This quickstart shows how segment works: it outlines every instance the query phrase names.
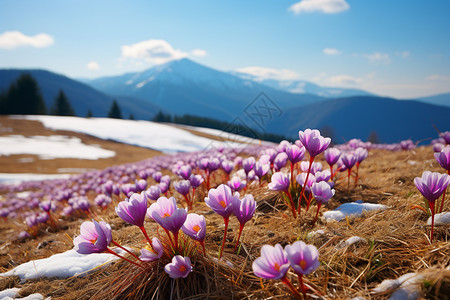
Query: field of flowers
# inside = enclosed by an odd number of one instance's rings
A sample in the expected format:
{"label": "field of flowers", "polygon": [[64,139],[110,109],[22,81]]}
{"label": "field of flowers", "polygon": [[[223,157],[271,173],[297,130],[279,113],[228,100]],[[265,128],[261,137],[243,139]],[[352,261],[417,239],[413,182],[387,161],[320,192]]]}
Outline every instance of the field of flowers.
{"label": "field of flowers", "polygon": [[[0,268],[0,293],[12,293],[16,298],[33,295],[38,298],[71,299],[267,299],[271,298],[326,299],[421,299],[448,299],[450,292],[449,197],[445,200],[446,189],[450,182],[450,132],[441,133],[431,145],[418,147],[410,140],[390,145],[373,144],[354,139],[345,144],[335,145],[317,130],[307,129],[299,132],[299,138],[294,144],[284,141],[277,145],[251,145],[239,148],[217,147],[206,151],[156,156],[139,162],[112,166],[102,170],[83,173],[66,179],[26,182],[16,185],[0,184]],[[52,255],[71,251],[60,266],[46,266],[38,261]],[[94,264],[83,268],[87,258],[93,258]],[[21,264],[34,261],[26,268]]]}

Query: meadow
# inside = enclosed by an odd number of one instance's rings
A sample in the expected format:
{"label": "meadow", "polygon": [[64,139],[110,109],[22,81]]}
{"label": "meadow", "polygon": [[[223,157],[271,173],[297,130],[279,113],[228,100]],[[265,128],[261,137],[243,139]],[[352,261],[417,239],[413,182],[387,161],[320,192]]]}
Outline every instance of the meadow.
{"label": "meadow", "polygon": [[[277,144],[252,142],[235,147],[238,142],[231,139],[207,150],[172,154],[71,131],[50,129],[35,120],[20,120],[1,117],[1,135],[51,136],[56,134],[79,138],[82,142],[116,152],[114,157],[93,159],[65,158],[41,159],[37,155],[23,154],[0,156],[3,173],[55,173],[60,169],[77,168],[84,171],[64,179],[22,182],[18,184],[0,183],[0,295],[8,295],[12,298],[51,299],[384,299],[447,299],[450,294],[450,255],[448,215],[450,208],[448,197],[440,208],[442,196],[437,200],[433,227],[428,223],[433,211],[413,181],[426,171],[447,173],[434,157],[446,146],[445,136],[437,134],[432,144],[422,146],[408,140],[398,144],[380,145],[354,140],[338,146],[322,140],[316,148],[308,144],[308,139],[292,144],[286,141]],[[298,240],[315,247],[318,254],[316,266],[313,258],[303,258],[297,265],[275,255],[263,263],[263,245],[268,256],[278,243],[283,249],[282,257]],[[73,252],[74,247],[81,255],[73,255],[60,262],[63,269],[39,264],[38,260],[60,253]],[[338,150],[341,158],[331,169],[324,153],[331,148]],[[333,194],[322,198],[312,185],[325,181],[325,190]],[[221,139],[205,131],[190,129],[191,134],[214,140]],[[76,267],[79,257],[93,257],[94,265]],[[269,275],[262,276],[256,262],[270,266]],[[21,264],[34,261],[24,272],[19,270]],[[175,208],[160,198],[175,199]],[[124,257],[115,260],[111,250]],[[276,179],[283,176],[284,183]],[[95,260],[101,256],[106,260]]]}

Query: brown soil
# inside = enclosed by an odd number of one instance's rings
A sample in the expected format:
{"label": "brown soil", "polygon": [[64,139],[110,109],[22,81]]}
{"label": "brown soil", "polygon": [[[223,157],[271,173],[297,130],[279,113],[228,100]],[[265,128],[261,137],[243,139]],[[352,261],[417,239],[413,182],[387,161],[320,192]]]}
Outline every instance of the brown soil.
{"label": "brown soil", "polygon": [[[141,272],[126,262],[116,262],[87,276],[64,279],[41,279],[20,283],[17,278],[0,278],[0,290],[19,286],[21,296],[37,293],[57,299],[168,299],[172,294],[173,298],[222,299],[266,299],[271,298],[284,299],[292,297],[287,287],[278,280],[261,280],[252,273],[251,263],[260,255],[261,245],[279,243],[283,246],[300,239],[319,248],[321,265],[316,271],[304,277],[309,288],[309,298],[346,299],[360,296],[369,299],[387,299],[393,291],[381,295],[372,293],[372,289],[385,279],[393,279],[410,272],[424,273],[425,279],[421,285],[424,299],[448,299],[450,288],[450,261],[449,226],[436,226],[435,231],[435,240],[431,245],[428,238],[430,228],[426,224],[427,216],[422,211],[410,208],[415,205],[423,205],[422,196],[414,186],[413,179],[422,175],[425,170],[444,172],[435,161],[431,147],[419,147],[412,151],[404,152],[391,152],[379,150],[371,150],[367,159],[362,163],[359,171],[360,179],[356,187],[352,181],[348,190],[346,173],[342,173],[336,184],[336,194],[320,213],[333,209],[343,203],[359,200],[388,205],[388,210],[368,213],[359,218],[349,218],[345,221],[324,223],[321,219],[312,229],[315,205],[306,214],[303,208],[299,218],[293,219],[278,193],[268,190],[266,181],[262,187],[252,185],[246,192],[253,194],[258,203],[257,215],[245,226],[242,246],[238,254],[233,252],[236,234],[240,224],[231,217],[224,256],[227,263],[215,260],[223,235],[223,218],[213,213],[201,200],[208,194],[204,187],[197,189],[193,212],[204,214],[207,221],[207,233],[206,246],[208,258],[196,256],[195,269],[186,280],[180,279],[172,281],[162,273],[152,270]],[[80,215],[80,218],[61,219],[59,231],[44,228],[38,237],[19,242],[15,236],[23,225],[10,222],[0,222],[0,271],[5,271],[32,259],[42,258],[73,248],[72,238],[79,234],[79,225],[89,217]],[[112,206],[105,212],[96,212],[112,226],[114,239],[124,245],[139,247],[143,245],[143,237],[138,228],[128,225],[118,218]],[[76,134],[86,143],[92,142],[108,149],[116,145],[117,157],[109,161],[110,165],[133,161],[127,157],[133,153],[142,153],[142,159],[149,157],[154,151],[125,145]],[[14,134],[40,135],[53,133],[30,121],[26,124],[1,118],[2,127],[12,127]],[[66,160],[54,160],[51,166],[44,166],[54,171],[62,167],[79,167],[78,162]],[[352,236],[359,236],[367,240],[338,250],[337,244]],[[12,156],[0,161],[0,165],[9,164],[10,171],[18,166],[17,157]],[[147,232],[156,234],[155,222],[146,221]],[[108,162],[94,162],[89,167],[101,168],[108,166]],[[309,232],[321,229],[326,233],[310,236]],[[297,287],[296,276],[290,272],[288,276]],[[215,184],[221,183],[221,174],[217,173]],[[444,211],[450,211],[450,201],[446,201]],[[174,196],[183,203],[179,194],[171,190]],[[36,162],[35,170],[40,167],[41,162]]]}

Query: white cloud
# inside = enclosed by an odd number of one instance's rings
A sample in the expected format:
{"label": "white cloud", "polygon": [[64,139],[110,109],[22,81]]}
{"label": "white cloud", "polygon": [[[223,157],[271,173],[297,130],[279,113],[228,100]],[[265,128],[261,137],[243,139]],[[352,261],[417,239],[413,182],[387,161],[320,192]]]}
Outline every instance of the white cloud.
{"label": "white cloud", "polygon": [[198,57],[203,57],[207,55],[207,52],[205,50],[199,49],[195,49],[191,51],[191,55]]}
{"label": "white cloud", "polygon": [[450,76],[446,76],[435,74],[433,75],[427,76],[426,78],[427,80],[436,81],[450,81]]}
{"label": "white cloud", "polygon": [[361,84],[363,81],[363,79],[350,76],[346,75],[339,75],[329,78],[328,80],[332,85],[345,86],[355,86]]}
{"label": "white cloud", "polygon": [[396,52],[396,55],[402,58],[406,58],[410,56],[410,52],[408,51],[403,51],[399,52]]}
{"label": "white cloud", "polygon": [[153,39],[152,39],[129,45],[125,45],[121,47],[122,53],[122,59],[131,59],[137,61],[142,60],[148,63],[155,64],[162,64],[172,60],[179,59],[189,56],[187,53],[180,50],[174,49],[167,41],[163,40]]}
{"label": "white cloud", "polygon": [[295,14],[315,12],[320,12],[329,14],[333,14],[342,12],[348,10],[350,7],[348,3],[344,0],[302,0],[296,3],[289,7],[290,12],[291,10]]}
{"label": "white cloud", "polygon": [[337,49],[333,48],[324,48],[323,51],[324,54],[329,55],[340,55],[341,53],[342,52]]}
{"label": "white cloud", "polygon": [[0,35],[0,49],[5,49],[9,50],[20,47],[24,47],[29,46],[37,48],[41,48],[51,46],[54,42],[53,37],[47,34],[43,33],[37,34],[33,36],[28,36],[18,31],[6,31]]}
{"label": "white cloud", "polygon": [[252,75],[261,79],[266,79],[287,80],[293,80],[298,79],[299,75],[299,74],[294,71],[286,69],[276,69],[254,66],[250,66],[252,67],[247,67],[236,69],[237,72],[248,74]]}
{"label": "white cloud", "polygon": [[99,70],[100,68],[99,64],[97,63],[99,62],[92,61],[90,62],[86,65],[87,69],[92,70]]}
{"label": "white cloud", "polygon": [[372,54],[364,54],[363,56],[369,60],[369,62],[373,63],[390,64],[391,60],[389,55],[385,53],[377,52],[376,52]]}

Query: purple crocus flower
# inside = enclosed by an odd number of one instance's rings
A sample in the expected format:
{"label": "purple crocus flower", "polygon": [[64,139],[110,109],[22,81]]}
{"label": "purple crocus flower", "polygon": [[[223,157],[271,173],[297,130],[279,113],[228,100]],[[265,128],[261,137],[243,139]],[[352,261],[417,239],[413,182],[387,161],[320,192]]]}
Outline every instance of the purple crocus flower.
{"label": "purple crocus flower", "polygon": [[345,168],[348,172],[348,181],[347,190],[349,187],[351,174],[351,170],[353,167],[357,162],[357,157],[355,154],[351,153],[346,153],[342,155],[340,159]]}
{"label": "purple crocus flower", "polygon": [[325,159],[330,167],[331,179],[332,180],[334,176],[333,170],[333,166],[337,163],[341,155],[341,151],[337,148],[333,148],[328,148],[324,153],[324,155]]}
{"label": "purple crocus flower", "polygon": [[357,158],[357,163],[360,163],[367,158],[368,154],[368,153],[367,149],[360,147],[358,147],[355,151],[354,153]]}
{"label": "purple crocus flower", "polygon": [[242,160],[242,166],[246,174],[248,175],[248,174],[253,168],[256,161],[254,157],[249,157]]}
{"label": "purple crocus flower", "polygon": [[161,191],[161,193],[166,194],[169,189],[169,185],[165,182],[161,181],[159,184],[159,187]]}
{"label": "purple crocus flower", "polygon": [[188,214],[185,222],[182,227],[182,231],[187,235],[193,239],[198,241],[202,241],[205,239],[206,233],[206,222],[204,216],[193,213],[189,213],[191,214]]}
{"label": "purple crocus flower", "polygon": [[446,174],[442,174],[437,172],[424,171],[421,178],[417,176],[414,180],[415,185],[417,188],[428,201],[434,203],[442,194],[450,183],[450,176]]}
{"label": "purple crocus flower", "polygon": [[36,222],[38,223],[42,223],[42,224],[46,223],[49,219],[49,215],[45,213],[40,213],[38,214],[37,214],[36,218]]}
{"label": "purple crocus flower", "polygon": [[276,244],[275,247],[268,245],[263,245],[261,249],[261,256],[254,261],[252,265],[252,269],[256,276],[266,279],[281,279],[285,277],[288,270],[290,266],[285,252],[280,244]]}
{"label": "purple crocus flower", "polygon": [[152,237],[152,246],[148,245],[148,244],[143,248],[140,251],[141,255],[139,257],[140,260],[145,261],[154,261],[159,259],[164,253],[164,249],[162,244],[158,238],[154,237],[153,239]]}
{"label": "purple crocus flower", "polygon": [[285,166],[288,159],[288,155],[284,152],[281,152],[275,157],[274,162],[274,168],[277,172],[278,171]]}
{"label": "purple crocus flower", "polygon": [[174,187],[177,191],[178,192],[184,196],[185,196],[189,193],[191,185],[189,180],[180,180],[182,181],[174,182]]}
{"label": "purple crocus flower", "polygon": [[158,183],[160,183],[162,177],[162,173],[158,171],[156,172],[152,175],[152,178]]}
{"label": "purple crocus flower", "polygon": [[316,182],[324,181],[328,183],[331,177],[331,173],[330,170],[323,170],[325,171],[317,172],[314,175]]}
{"label": "purple crocus flower", "polygon": [[308,172],[306,171],[310,170],[310,173],[313,175],[318,172],[322,171],[323,167],[321,163],[319,162],[312,162],[312,165],[310,162],[306,161],[302,161],[300,164],[300,169],[304,172]]}
{"label": "purple crocus flower", "polygon": [[450,145],[444,148],[438,153],[434,153],[435,158],[442,168],[443,168],[448,171],[449,175],[450,173]]}
{"label": "purple crocus flower", "polygon": [[121,187],[121,191],[128,197],[130,197],[132,193],[135,193],[136,191],[136,186],[134,184],[128,183],[127,184],[123,184]]}
{"label": "purple crocus flower", "polygon": [[250,220],[253,216],[255,212],[256,208],[256,202],[251,194],[247,195],[241,199],[237,199],[234,206],[234,214],[237,218],[240,224],[244,224]]}
{"label": "purple crocus flower", "polygon": [[214,157],[214,158],[209,159],[208,163],[208,167],[207,167],[209,171],[209,173],[211,173],[216,170],[220,167],[220,162],[218,158]]}
{"label": "purple crocus flower", "polygon": [[178,171],[178,175],[184,179],[184,180],[188,180],[191,175],[192,171],[192,169],[190,165],[185,165],[181,167],[180,168]]}
{"label": "purple crocus flower", "polygon": [[341,151],[337,148],[333,147],[332,148],[328,148],[324,153],[324,156],[327,163],[331,166],[332,166],[337,163],[341,155]]}
{"label": "purple crocus flower", "polygon": [[331,139],[329,138],[322,137],[319,130],[313,129],[315,130],[307,129],[304,131],[299,131],[299,139],[300,141],[304,146],[306,150],[311,155],[309,156],[314,157],[326,150],[330,143],[331,143]]}
{"label": "purple crocus flower", "polygon": [[202,184],[204,180],[202,176],[200,175],[196,175],[192,174],[189,178],[190,183],[193,188],[197,188],[198,187]]}
{"label": "purple crocus flower", "polygon": [[234,168],[234,164],[233,162],[228,160],[225,160],[221,162],[221,167],[225,172],[226,174],[230,174]]}
{"label": "purple crocus flower", "polygon": [[215,189],[210,189],[208,193],[208,197],[205,198],[205,203],[216,213],[224,217],[224,218],[228,218],[233,212],[233,206],[239,198],[239,194],[237,192],[233,195],[231,189],[226,185],[222,184]]}
{"label": "purple crocus flower", "polygon": [[301,241],[297,241],[291,245],[286,245],[285,250],[286,254],[289,261],[290,265],[299,276],[306,275],[310,273],[320,266],[320,262],[318,260],[319,254],[317,248],[313,245],[308,245]]}
{"label": "purple crocus flower", "polygon": [[112,201],[112,199],[108,196],[104,194],[98,194],[94,200],[95,204],[102,208],[106,208]]}
{"label": "purple crocus flower", "polygon": [[141,179],[137,181],[135,186],[135,190],[136,192],[140,192],[146,189],[147,185],[147,181],[143,179]]}
{"label": "purple crocus flower", "polygon": [[171,179],[169,175],[165,175],[161,177],[160,182],[163,183],[163,182],[167,184],[167,186],[169,186],[170,188]]}
{"label": "purple crocus flower", "polygon": [[254,166],[254,170],[256,177],[257,175],[260,180],[265,174],[267,174],[270,169],[270,165],[266,164],[263,164],[259,162],[256,162]]}
{"label": "purple crocus flower", "polygon": [[[316,182],[316,179],[314,175],[312,174],[311,173],[308,177],[306,173],[302,173],[298,175],[297,174],[296,181],[302,186],[304,186],[304,188],[306,191],[310,191],[311,186]],[[305,186],[305,182],[307,179],[307,181]]]}
{"label": "purple crocus flower", "polygon": [[49,212],[54,206],[54,204],[49,200],[45,200],[47,201],[42,201],[39,205],[42,210],[46,212]]}
{"label": "purple crocus flower", "polygon": [[246,185],[246,181],[241,179],[241,178],[237,176],[233,176],[230,181],[228,181],[227,185],[230,187],[233,192],[238,192],[243,189]]}
{"label": "purple crocus flower", "polygon": [[290,183],[290,181],[289,179],[284,173],[280,172],[275,172],[271,177],[271,181],[268,185],[269,189],[277,191],[288,191]]}
{"label": "purple crocus flower", "polygon": [[255,212],[256,208],[256,202],[251,194],[249,194],[244,197],[236,202],[234,206],[234,214],[237,218],[240,224],[240,227],[238,237],[235,248],[236,249],[240,239],[243,229],[245,225],[253,216]]}
{"label": "purple crocus flower", "polygon": [[152,204],[147,210],[147,216],[155,221],[165,229],[175,234],[180,230],[186,219],[187,215],[187,211],[181,208],[177,208],[177,204],[175,198],[171,196],[168,200],[166,197],[160,197],[157,202]]}
{"label": "purple crocus flower", "polygon": [[105,252],[112,240],[111,228],[110,225],[103,221],[98,222],[94,221],[93,222],[87,221],[81,224],[80,231],[80,235],[74,239],[74,250],[78,253],[82,254],[99,253]]}
{"label": "purple crocus flower", "polygon": [[182,278],[186,278],[193,269],[192,265],[191,264],[190,258],[186,256],[185,257],[179,256],[181,255],[178,255],[174,256],[171,263],[167,264],[164,268],[165,272],[169,275],[169,277],[174,279],[182,277]]}
{"label": "purple crocus flower", "polygon": [[306,148],[302,147],[301,148],[296,145],[290,145],[286,147],[285,152],[286,153],[289,160],[292,164],[295,164],[303,159],[305,154],[305,149]]}
{"label": "purple crocus flower", "polygon": [[449,145],[450,143],[450,131],[446,131],[444,132],[443,132],[439,134],[442,139],[444,140],[446,145]]}
{"label": "purple crocus flower", "polygon": [[146,191],[146,196],[147,194],[148,198],[155,201],[156,200],[160,197],[161,191],[162,193],[160,186],[158,185],[152,185],[154,186],[150,186]]}
{"label": "purple crocus flower", "polygon": [[442,174],[435,172],[426,171],[422,173],[422,177],[416,177],[414,180],[415,185],[417,188],[428,201],[431,213],[432,219],[430,238],[431,243],[433,240],[434,219],[435,211],[435,202],[445,191],[450,183],[450,176],[447,174]]}
{"label": "purple crocus flower", "polygon": [[222,216],[224,220],[225,226],[224,232],[224,236],[221,249],[219,253],[219,259],[221,257],[225,243],[228,225],[230,216],[233,212],[234,207],[239,199],[239,193],[235,192],[233,196],[231,189],[226,185],[222,184],[215,189],[210,189],[208,193],[208,197],[205,198],[205,203],[216,213]]}
{"label": "purple crocus flower", "polygon": [[121,201],[116,208],[116,212],[119,217],[123,220],[128,223],[139,227],[143,227],[144,222],[147,209],[147,198],[145,192],[138,194],[136,193],[132,194],[130,198],[126,199],[125,201]]}

